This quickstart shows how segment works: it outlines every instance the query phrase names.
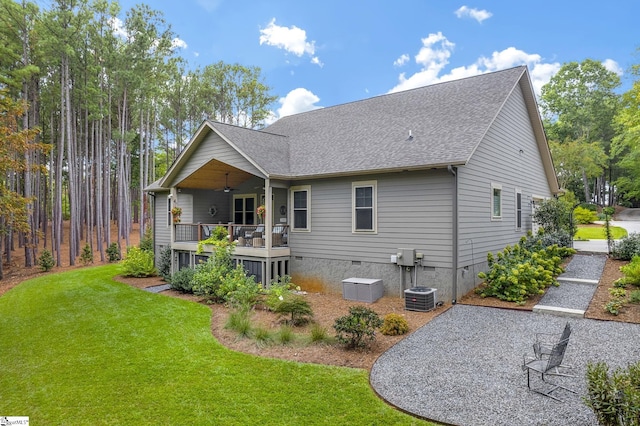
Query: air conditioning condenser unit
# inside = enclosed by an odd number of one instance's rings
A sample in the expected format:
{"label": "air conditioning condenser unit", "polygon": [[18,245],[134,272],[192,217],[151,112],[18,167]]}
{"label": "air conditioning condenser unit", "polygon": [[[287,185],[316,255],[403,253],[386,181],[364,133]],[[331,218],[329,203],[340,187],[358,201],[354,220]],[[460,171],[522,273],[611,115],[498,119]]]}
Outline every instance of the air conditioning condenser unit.
{"label": "air conditioning condenser unit", "polygon": [[405,309],[413,311],[427,312],[432,310],[435,308],[437,301],[437,289],[425,287],[412,287],[404,291],[405,301]]}

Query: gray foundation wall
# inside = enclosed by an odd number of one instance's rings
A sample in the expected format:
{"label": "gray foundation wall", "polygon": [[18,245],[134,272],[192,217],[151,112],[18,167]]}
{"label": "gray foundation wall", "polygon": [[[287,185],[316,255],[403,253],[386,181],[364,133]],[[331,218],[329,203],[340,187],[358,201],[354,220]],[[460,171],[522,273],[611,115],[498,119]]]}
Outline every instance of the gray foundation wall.
{"label": "gray foundation wall", "polygon": [[[303,258],[292,256],[291,263],[291,274],[294,283],[309,291],[323,291],[329,293],[342,294],[342,281],[351,277],[362,278],[383,279],[384,296],[402,297],[404,289],[416,286],[424,286],[438,289],[437,295],[439,301],[450,302],[452,289],[451,268],[426,267],[420,266],[412,267],[409,272],[404,267],[404,288],[403,287],[400,267],[392,263],[359,262],[312,258]],[[413,272],[417,267],[417,278]]]}

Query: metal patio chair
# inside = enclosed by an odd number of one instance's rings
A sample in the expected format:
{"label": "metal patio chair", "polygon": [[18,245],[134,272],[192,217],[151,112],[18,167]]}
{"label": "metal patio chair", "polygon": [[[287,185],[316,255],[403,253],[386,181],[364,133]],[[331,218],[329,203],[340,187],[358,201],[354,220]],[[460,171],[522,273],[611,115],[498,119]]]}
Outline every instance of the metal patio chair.
{"label": "metal patio chair", "polygon": [[[536,333],[536,340],[533,346],[535,358],[539,359],[545,358],[550,355],[554,345],[565,340],[569,340],[572,330],[569,322],[567,322],[561,334],[555,333]],[[569,369],[573,366],[569,364],[563,364],[555,368],[557,373],[559,368]]]}
{"label": "metal patio chair", "polygon": [[[530,390],[561,402],[563,401],[551,393],[558,389],[562,389],[574,393],[578,392],[560,385],[548,382],[545,376],[551,375],[569,377],[576,377],[571,375],[559,372],[559,368],[561,368],[566,349],[568,345],[569,339],[564,339],[555,344],[551,349],[549,355],[541,358],[536,357],[532,358],[525,355],[522,368],[527,371],[527,385]],[[542,382],[546,385],[547,389],[535,389],[531,387],[531,383],[530,372],[533,371],[541,374]]]}

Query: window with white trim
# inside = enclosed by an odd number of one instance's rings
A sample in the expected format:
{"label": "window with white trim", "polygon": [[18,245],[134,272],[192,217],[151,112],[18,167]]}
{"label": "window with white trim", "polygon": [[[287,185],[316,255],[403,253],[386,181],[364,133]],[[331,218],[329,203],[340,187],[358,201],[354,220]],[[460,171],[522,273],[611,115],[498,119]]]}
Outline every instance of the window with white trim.
{"label": "window with white trim", "polygon": [[297,231],[310,231],[311,227],[310,224],[311,188],[308,184],[304,186],[291,187],[292,224],[292,230]]}
{"label": "window with white trim", "polygon": [[491,186],[491,216],[492,220],[498,220],[502,218],[502,187],[500,184],[496,184],[492,183]]}
{"label": "window with white trim", "polygon": [[234,223],[239,224],[251,225],[256,224],[256,194],[239,194],[233,196],[233,213]]}
{"label": "window with white trim", "polygon": [[377,181],[367,181],[365,182],[352,182],[352,207],[353,211],[352,232],[377,232]]}
{"label": "window with white trim", "polygon": [[522,193],[520,189],[516,188],[515,197],[515,210],[516,214],[515,217],[516,223],[515,223],[517,231],[522,229]]}

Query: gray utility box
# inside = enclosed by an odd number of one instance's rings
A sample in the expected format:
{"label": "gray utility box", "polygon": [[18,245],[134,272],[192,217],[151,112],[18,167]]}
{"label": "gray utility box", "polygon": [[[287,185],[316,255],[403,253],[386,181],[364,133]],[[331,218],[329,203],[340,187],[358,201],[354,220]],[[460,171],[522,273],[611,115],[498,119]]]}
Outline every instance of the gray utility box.
{"label": "gray utility box", "polygon": [[434,309],[437,302],[437,289],[425,287],[413,287],[404,291],[405,301],[405,310],[426,312]]}
{"label": "gray utility box", "polygon": [[382,279],[354,278],[349,278],[342,281],[343,291],[343,299],[372,303],[382,297],[384,292]]}

